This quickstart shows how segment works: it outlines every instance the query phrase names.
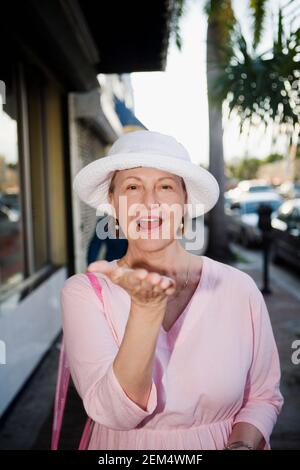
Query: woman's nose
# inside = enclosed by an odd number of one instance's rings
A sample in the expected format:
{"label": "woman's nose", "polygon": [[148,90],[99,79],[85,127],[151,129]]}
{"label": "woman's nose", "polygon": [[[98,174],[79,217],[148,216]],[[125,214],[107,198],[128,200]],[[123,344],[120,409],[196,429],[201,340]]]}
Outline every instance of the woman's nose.
{"label": "woman's nose", "polygon": [[159,207],[160,204],[157,198],[157,195],[154,189],[150,189],[144,192],[143,203],[146,207],[150,209],[150,208]]}

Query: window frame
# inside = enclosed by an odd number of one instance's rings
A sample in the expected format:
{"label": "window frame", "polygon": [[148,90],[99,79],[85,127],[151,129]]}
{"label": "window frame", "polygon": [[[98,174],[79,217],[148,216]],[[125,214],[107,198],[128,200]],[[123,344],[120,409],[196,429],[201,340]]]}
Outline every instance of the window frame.
{"label": "window frame", "polygon": [[33,211],[32,205],[31,162],[29,132],[28,99],[26,86],[25,71],[26,64],[18,60],[16,64],[12,64],[12,72],[16,95],[17,117],[19,182],[20,188],[19,198],[21,215],[22,238],[23,254],[23,279],[14,283],[2,286],[0,289],[0,304],[15,294],[19,294],[19,301],[23,300],[34,289],[43,282],[55,272],[61,268],[61,265],[55,265],[51,260],[51,233],[50,226],[52,222],[50,216],[49,201],[50,203],[49,190],[48,153],[47,150],[47,128],[46,95],[43,96],[42,105],[42,127],[43,151],[42,156],[44,168],[44,179],[46,198],[46,209],[45,213],[46,233],[47,240],[46,247],[46,264],[35,271],[35,262],[34,243],[32,215]]}

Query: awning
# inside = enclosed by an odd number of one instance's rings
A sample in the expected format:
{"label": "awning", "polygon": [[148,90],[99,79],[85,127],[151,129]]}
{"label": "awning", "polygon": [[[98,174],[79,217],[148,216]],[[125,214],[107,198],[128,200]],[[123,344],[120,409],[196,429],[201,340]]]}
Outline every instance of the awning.
{"label": "awning", "polygon": [[174,0],[160,0],[150,1],[132,0],[128,3],[117,0],[102,1],[98,0],[28,0],[21,2],[17,0],[4,0],[1,5],[1,18],[5,19],[1,24],[0,37],[1,43],[6,45],[2,49],[1,61],[10,60],[15,53],[21,50],[31,59],[38,63],[67,90],[84,92],[98,87],[97,74],[102,73],[130,73],[136,71],[156,71],[165,69],[169,38],[174,5]]}
{"label": "awning", "polygon": [[165,69],[168,45],[175,0],[132,0],[128,1],[112,0],[103,1],[87,0],[79,0],[80,7],[87,21],[92,38],[99,52],[99,61],[96,65],[98,73],[130,73],[136,71],[159,71]]}
{"label": "awning", "polygon": [[120,100],[118,97],[114,96],[114,105],[115,111],[122,125],[125,132],[127,132],[142,129],[147,129],[135,115],[131,109],[127,107],[124,101]]}

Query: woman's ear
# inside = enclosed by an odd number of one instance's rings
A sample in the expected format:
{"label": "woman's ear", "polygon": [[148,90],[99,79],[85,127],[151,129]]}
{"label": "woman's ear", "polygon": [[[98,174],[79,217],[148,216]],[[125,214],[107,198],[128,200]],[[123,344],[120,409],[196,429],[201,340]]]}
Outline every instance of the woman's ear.
{"label": "woman's ear", "polygon": [[188,198],[186,187],[184,179],[181,176],[182,189],[183,187],[184,195],[184,204],[187,204]]}
{"label": "woman's ear", "polygon": [[183,209],[183,217],[185,217],[188,211],[188,208],[185,202]]}
{"label": "woman's ear", "polygon": [[109,203],[112,207],[112,212],[116,211],[115,210],[114,202],[113,198],[113,194],[110,190],[108,193],[108,201]]}

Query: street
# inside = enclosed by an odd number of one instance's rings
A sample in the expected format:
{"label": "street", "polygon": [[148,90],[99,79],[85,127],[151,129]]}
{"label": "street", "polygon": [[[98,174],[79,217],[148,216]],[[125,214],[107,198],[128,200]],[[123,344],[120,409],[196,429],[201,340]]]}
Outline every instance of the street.
{"label": "street", "polygon": [[[292,345],[293,341],[300,339],[300,273],[291,268],[286,265],[277,265],[270,263],[270,283],[271,294],[264,296],[268,309],[279,353],[282,373],[281,386],[281,391],[284,397],[285,401],[283,408],[276,425],[271,440],[271,445],[273,449],[299,449],[300,439],[300,364],[296,365],[292,362],[291,357],[293,352]],[[256,249],[248,249],[236,244],[232,244],[232,248],[238,255],[239,261],[235,266],[251,275],[259,287],[262,288],[262,253]]]}

